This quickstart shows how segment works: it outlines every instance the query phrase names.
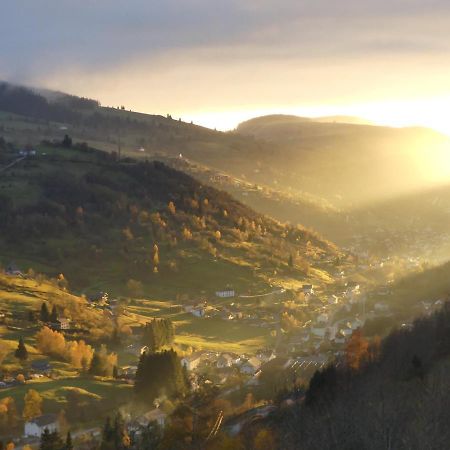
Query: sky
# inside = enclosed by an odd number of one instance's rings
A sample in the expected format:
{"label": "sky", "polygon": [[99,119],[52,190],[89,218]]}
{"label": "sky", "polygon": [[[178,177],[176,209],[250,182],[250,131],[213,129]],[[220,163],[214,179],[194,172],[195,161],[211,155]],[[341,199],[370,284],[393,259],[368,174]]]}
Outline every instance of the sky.
{"label": "sky", "polygon": [[342,114],[362,116],[375,122],[396,126],[411,125],[431,126],[450,135],[450,2],[445,0],[120,0],[15,0],[3,3],[0,18],[0,78],[10,82],[50,88],[98,99],[104,105],[124,105],[128,109],[151,113],[168,114],[218,129],[232,129],[241,121],[261,114],[286,113],[313,116]]}

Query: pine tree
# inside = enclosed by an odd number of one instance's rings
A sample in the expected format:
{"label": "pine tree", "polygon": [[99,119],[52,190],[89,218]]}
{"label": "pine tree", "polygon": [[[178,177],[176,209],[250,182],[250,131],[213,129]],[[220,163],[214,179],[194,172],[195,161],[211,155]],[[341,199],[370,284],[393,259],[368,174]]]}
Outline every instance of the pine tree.
{"label": "pine tree", "polygon": [[57,431],[51,432],[46,428],[41,436],[41,438],[39,450],[60,450],[64,448],[64,444],[62,438]]}
{"label": "pine tree", "polygon": [[72,439],[70,431],[69,430],[66,437],[66,441],[65,445],[64,450],[72,450],[74,449],[72,441]]}
{"label": "pine tree", "polygon": [[294,265],[293,261],[293,257],[291,253],[289,256],[288,263],[288,264],[291,269]]}
{"label": "pine tree", "polygon": [[47,305],[44,301],[41,306],[40,315],[40,320],[45,323],[49,322],[50,318],[50,316]]}
{"label": "pine tree", "polygon": [[23,337],[20,337],[19,340],[18,347],[15,352],[15,357],[21,360],[26,360],[28,357],[28,352],[24,344]]}
{"label": "pine tree", "polygon": [[50,316],[50,322],[52,323],[56,323],[58,319],[58,315],[56,305],[53,305],[52,310]]}

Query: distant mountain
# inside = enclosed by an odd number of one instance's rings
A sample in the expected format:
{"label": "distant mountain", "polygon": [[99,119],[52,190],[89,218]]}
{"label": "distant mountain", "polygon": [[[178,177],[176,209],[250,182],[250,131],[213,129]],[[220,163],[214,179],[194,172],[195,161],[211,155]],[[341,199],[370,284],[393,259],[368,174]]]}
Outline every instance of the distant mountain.
{"label": "distant mountain", "polygon": [[442,181],[446,176],[450,176],[450,139],[432,130],[420,128],[409,128],[399,129],[376,126],[335,123],[320,123],[302,118],[275,116],[267,116],[244,122],[237,128],[237,132],[263,140],[273,146],[271,158],[267,153],[260,156],[261,164],[266,165],[265,175],[272,178],[271,182],[289,189],[300,189],[325,198],[336,205],[359,205],[432,185],[437,180]]}

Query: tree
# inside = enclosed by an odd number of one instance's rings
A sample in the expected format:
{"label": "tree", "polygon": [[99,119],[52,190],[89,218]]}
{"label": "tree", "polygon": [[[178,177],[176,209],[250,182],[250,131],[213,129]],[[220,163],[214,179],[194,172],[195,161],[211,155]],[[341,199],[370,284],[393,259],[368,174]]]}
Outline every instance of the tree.
{"label": "tree", "polygon": [[176,208],[173,202],[171,200],[168,204],[168,210],[173,216],[176,212]]}
{"label": "tree", "polygon": [[137,396],[144,401],[150,403],[158,396],[161,391],[165,391],[168,396],[182,393],[186,390],[186,385],[181,363],[176,352],[172,350],[156,353],[144,353],[140,359],[136,375],[134,388]]}
{"label": "tree", "polygon": [[50,316],[50,322],[52,323],[56,323],[58,319],[58,316],[57,309],[56,305],[53,305],[52,310]]}
{"label": "tree", "polygon": [[25,346],[23,339],[23,337],[20,337],[19,340],[18,347],[15,352],[15,357],[21,360],[22,361],[26,360],[28,357],[28,352]]}
{"label": "tree", "polygon": [[72,441],[72,439],[70,431],[67,432],[67,433],[65,445],[64,450],[72,450],[74,449]]}
{"label": "tree", "polygon": [[347,364],[350,369],[357,370],[361,367],[362,363],[368,358],[368,352],[369,346],[368,341],[364,338],[360,329],[356,329],[353,333],[350,339],[347,344],[346,352],[346,356]]}
{"label": "tree", "polygon": [[43,302],[41,306],[40,315],[40,320],[45,323],[49,322],[50,318],[50,316],[46,302]]}
{"label": "tree", "polygon": [[63,450],[64,446],[63,440],[57,431],[51,432],[46,428],[42,434],[41,437],[39,450]]}
{"label": "tree", "polygon": [[93,355],[89,371],[90,374],[96,376],[112,376],[114,368],[117,364],[117,354],[113,353],[108,354],[105,345],[102,345],[99,350],[95,351],[94,355]]}
{"label": "tree", "polygon": [[39,393],[35,390],[29,389],[27,393],[25,394],[24,399],[24,407],[22,416],[26,420],[28,420],[38,416],[42,415],[42,404],[43,400]]}
{"label": "tree", "polygon": [[289,256],[288,262],[288,266],[291,268],[293,268],[294,264],[293,257],[291,253]]}
{"label": "tree", "polygon": [[62,146],[68,148],[70,148],[72,145],[72,140],[68,134],[65,134],[65,135],[62,141]]}

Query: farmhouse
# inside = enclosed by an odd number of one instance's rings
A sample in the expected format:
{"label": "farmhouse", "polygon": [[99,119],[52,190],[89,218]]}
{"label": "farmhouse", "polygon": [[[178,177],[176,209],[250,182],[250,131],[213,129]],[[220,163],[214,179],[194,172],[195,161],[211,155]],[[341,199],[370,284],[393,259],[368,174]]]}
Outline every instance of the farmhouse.
{"label": "farmhouse", "polygon": [[55,322],[50,324],[51,328],[55,330],[66,330],[70,329],[70,319],[64,318],[60,318]]}
{"label": "farmhouse", "polygon": [[24,434],[27,437],[40,437],[46,428],[49,432],[59,431],[59,423],[55,414],[47,414],[35,418],[30,420],[25,423]]}
{"label": "farmhouse", "polygon": [[188,370],[193,370],[197,368],[201,362],[201,353],[193,353],[192,355],[184,357],[181,360],[181,364]]}

